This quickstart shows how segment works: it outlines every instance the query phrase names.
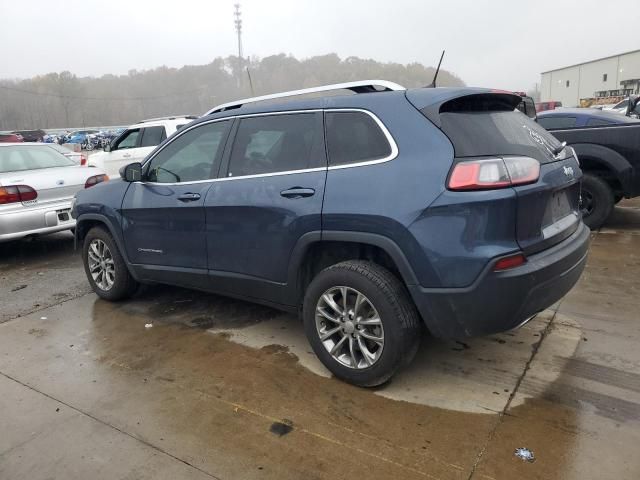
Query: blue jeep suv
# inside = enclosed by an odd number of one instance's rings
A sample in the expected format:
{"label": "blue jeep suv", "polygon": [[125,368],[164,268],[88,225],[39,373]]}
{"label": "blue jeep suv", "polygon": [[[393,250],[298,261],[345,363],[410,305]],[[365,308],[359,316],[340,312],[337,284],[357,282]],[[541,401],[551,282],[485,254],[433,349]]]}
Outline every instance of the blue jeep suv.
{"label": "blue jeep suv", "polygon": [[[163,142],[143,161],[122,168],[121,178],[78,193],[72,213],[77,220],[76,236],[89,282],[100,298],[116,301],[132,295],[139,283],[165,283],[246,299],[301,314],[309,342],[322,363],[338,377],[361,387],[383,384],[415,355],[423,327],[436,337],[453,338],[491,334],[517,327],[564,296],[578,280],[586,262],[589,234],[579,214],[580,168],[575,154],[515,108],[522,98],[508,92],[468,88],[421,88],[408,90],[387,81],[350,83],[314,89],[315,98],[296,96],[309,90],[243,100],[213,109]],[[316,95],[334,87],[352,91],[345,95]]]}

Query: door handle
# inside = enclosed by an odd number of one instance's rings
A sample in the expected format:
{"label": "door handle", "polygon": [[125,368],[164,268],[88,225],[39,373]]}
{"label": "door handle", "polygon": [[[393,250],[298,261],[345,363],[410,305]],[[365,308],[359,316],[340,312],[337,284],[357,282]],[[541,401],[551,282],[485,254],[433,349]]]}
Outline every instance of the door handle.
{"label": "door handle", "polygon": [[308,197],[315,195],[315,190],[311,188],[293,187],[293,188],[281,191],[280,195],[286,198],[294,199]]}
{"label": "door handle", "polygon": [[123,156],[123,158],[130,158],[131,156],[132,155],[128,153],[124,153]]}
{"label": "door handle", "polygon": [[195,201],[200,199],[201,197],[202,196],[198,193],[185,193],[178,196],[177,199],[184,202]]}

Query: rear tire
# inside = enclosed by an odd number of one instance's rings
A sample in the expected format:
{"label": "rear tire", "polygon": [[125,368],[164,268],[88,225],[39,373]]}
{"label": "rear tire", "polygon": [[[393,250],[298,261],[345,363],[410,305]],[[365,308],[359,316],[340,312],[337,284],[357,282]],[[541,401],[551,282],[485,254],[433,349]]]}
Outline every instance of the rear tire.
{"label": "rear tire", "polygon": [[98,296],[106,300],[115,301],[128,298],[135,293],[139,285],[129,272],[125,262],[111,234],[102,227],[94,227],[87,234],[84,240],[82,253],[84,268],[91,287]]}
{"label": "rear tire", "polygon": [[[322,363],[337,377],[349,383],[364,387],[372,387],[382,384],[391,378],[399,368],[410,363],[418,349],[421,336],[421,319],[405,287],[395,275],[375,263],[355,260],[336,264],[320,272],[309,285],[304,297],[303,314],[305,333],[314,351]],[[338,332],[323,341],[320,336],[330,331]],[[342,345],[333,353],[329,352],[342,340]],[[346,292],[346,309],[344,301],[342,292]],[[321,310],[329,315],[332,319],[318,312]],[[327,302],[327,295],[335,302]],[[333,309],[332,304],[339,308]]]}
{"label": "rear tire", "polygon": [[581,208],[584,222],[591,230],[599,229],[609,216],[615,204],[613,191],[607,183],[601,178],[589,173],[585,173],[582,180],[581,193]]}

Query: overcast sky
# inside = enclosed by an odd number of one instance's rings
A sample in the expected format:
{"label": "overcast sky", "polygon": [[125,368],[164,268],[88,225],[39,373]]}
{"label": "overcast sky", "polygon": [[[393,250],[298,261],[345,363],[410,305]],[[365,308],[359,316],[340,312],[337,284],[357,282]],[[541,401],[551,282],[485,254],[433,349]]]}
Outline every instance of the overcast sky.
{"label": "overcast sky", "polygon": [[[241,0],[244,54],[262,57],[283,52],[301,58],[333,52],[343,57],[352,56],[404,63],[417,62],[434,66],[442,48],[447,50],[443,67],[459,76],[469,85],[524,90],[539,82],[541,71],[640,48],[640,10],[629,4],[617,14],[611,13],[612,4],[605,0],[449,0],[443,1],[413,0]],[[233,0],[65,0],[34,0],[28,1],[0,0],[0,78],[23,78],[54,71],[68,70],[80,76],[125,73],[131,69],[148,69],[163,65],[178,67],[188,64],[206,64],[216,57],[234,54],[237,50],[233,19]]]}

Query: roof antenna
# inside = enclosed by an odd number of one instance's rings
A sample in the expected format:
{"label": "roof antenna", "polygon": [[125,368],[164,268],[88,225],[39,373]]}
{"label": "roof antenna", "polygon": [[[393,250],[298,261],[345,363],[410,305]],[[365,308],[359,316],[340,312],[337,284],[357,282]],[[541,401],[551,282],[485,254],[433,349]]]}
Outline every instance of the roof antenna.
{"label": "roof antenna", "polygon": [[426,88],[435,88],[436,86],[436,81],[440,68],[445,52],[445,50],[443,50],[436,70],[432,81]]}

